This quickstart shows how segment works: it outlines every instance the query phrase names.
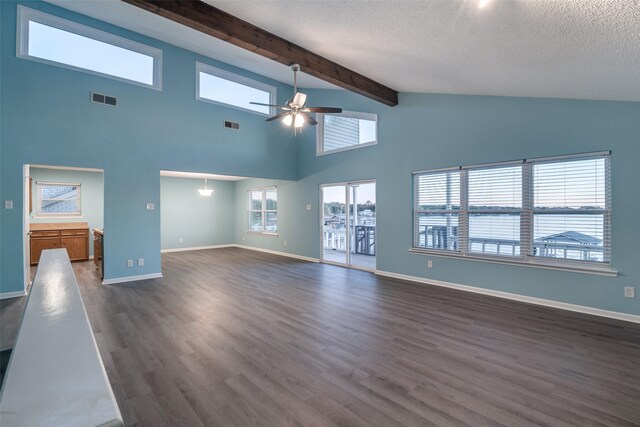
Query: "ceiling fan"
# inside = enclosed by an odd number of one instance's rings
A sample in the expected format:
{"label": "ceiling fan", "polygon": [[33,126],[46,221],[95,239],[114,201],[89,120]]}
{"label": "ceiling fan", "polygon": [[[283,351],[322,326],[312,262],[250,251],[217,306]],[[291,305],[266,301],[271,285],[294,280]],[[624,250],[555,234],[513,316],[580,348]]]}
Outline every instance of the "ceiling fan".
{"label": "ceiling fan", "polygon": [[313,126],[318,122],[309,114],[310,112],[319,113],[342,113],[342,108],[326,107],[309,107],[305,106],[307,95],[297,90],[297,72],[300,71],[300,65],[295,63],[290,65],[290,67],[294,74],[294,96],[283,105],[266,104],[255,102],[251,102],[251,104],[278,108],[284,111],[266,119],[266,121],[273,121],[282,118],[282,122],[287,126],[296,128],[300,128],[306,123]]}

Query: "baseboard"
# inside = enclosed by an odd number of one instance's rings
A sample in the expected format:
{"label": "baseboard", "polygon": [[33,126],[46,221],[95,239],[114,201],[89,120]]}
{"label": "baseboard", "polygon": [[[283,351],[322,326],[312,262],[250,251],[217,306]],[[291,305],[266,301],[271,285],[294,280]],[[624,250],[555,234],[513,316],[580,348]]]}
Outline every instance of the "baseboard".
{"label": "baseboard", "polygon": [[454,283],[389,272],[380,270],[376,270],[375,274],[382,276],[424,284],[443,287],[502,298],[532,304],[559,309],[586,314],[630,322],[636,323],[640,323],[640,315],[635,315],[600,309],[584,306],[527,296],[506,292],[487,289]]}
{"label": "baseboard", "polygon": [[19,291],[9,292],[0,293],[0,300],[5,299],[20,297],[28,295],[27,294],[27,292],[23,290]]}
{"label": "baseboard", "polygon": [[298,255],[284,252],[266,249],[251,246],[241,245],[235,244],[234,247],[261,252],[292,258],[306,261],[310,262],[319,263],[319,259],[315,258]]}
{"label": "baseboard", "polygon": [[175,248],[167,249],[163,249],[162,248],[161,253],[179,252],[188,251],[202,250],[211,249],[216,249],[223,248],[234,247],[237,245],[233,244],[225,244],[221,245],[201,246],[195,247]]}
{"label": "baseboard", "polygon": [[136,281],[152,279],[161,278],[163,277],[162,273],[153,273],[149,274],[121,277],[109,279],[104,279],[102,282],[103,285],[107,285],[121,283]]}

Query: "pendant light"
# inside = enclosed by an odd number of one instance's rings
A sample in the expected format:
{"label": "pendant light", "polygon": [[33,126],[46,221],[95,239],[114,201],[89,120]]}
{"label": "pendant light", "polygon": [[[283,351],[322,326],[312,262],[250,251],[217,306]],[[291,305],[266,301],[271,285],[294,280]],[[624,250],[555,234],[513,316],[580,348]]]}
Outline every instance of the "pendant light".
{"label": "pendant light", "polygon": [[205,185],[203,189],[198,189],[198,193],[199,192],[201,196],[205,196],[207,197],[212,195],[213,189],[211,189],[207,188],[207,178],[205,178]]}

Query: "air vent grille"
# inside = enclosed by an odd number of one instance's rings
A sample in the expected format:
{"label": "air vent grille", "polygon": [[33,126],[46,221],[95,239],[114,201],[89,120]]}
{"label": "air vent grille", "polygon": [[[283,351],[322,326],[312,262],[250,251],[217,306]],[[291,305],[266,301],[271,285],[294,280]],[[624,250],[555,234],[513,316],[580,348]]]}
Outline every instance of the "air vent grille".
{"label": "air vent grille", "polygon": [[239,123],[225,120],[224,123],[224,127],[229,129],[238,130],[239,130],[240,126]]}
{"label": "air vent grille", "polygon": [[110,96],[93,92],[91,92],[91,101],[95,103],[98,103],[113,106],[117,106],[117,98],[115,97]]}

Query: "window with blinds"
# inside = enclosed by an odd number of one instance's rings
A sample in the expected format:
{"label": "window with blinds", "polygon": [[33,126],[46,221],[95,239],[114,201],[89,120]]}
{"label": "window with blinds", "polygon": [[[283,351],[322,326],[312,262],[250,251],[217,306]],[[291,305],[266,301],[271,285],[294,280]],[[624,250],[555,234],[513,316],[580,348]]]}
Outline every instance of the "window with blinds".
{"label": "window with blinds", "polygon": [[36,182],[36,216],[81,216],[81,184],[45,182]]}
{"label": "window with blinds", "polygon": [[317,154],[320,155],[332,152],[337,152],[372,145],[377,143],[377,114],[365,113],[342,111],[344,112],[337,114],[317,114],[318,121],[317,132]]}
{"label": "window with blinds", "polygon": [[460,208],[460,172],[456,170],[444,171],[420,174],[415,176],[414,192],[415,196],[414,232],[414,246],[421,248],[438,249],[452,251],[458,251],[458,232]]}
{"label": "window with blinds", "polygon": [[414,217],[413,250],[441,251],[466,256],[495,257],[516,262],[543,263],[592,263],[609,264],[611,259],[610,152],[529,160],[488,165],[467,166],[444,170],[414,172]]}
{"label": "window with blinds", "polygon": [[277,233],[277,187],[264,187],[266,188],[253,189],[248,191],[249,198],[248,203],[248,231],[256,233],[273,234]]}

